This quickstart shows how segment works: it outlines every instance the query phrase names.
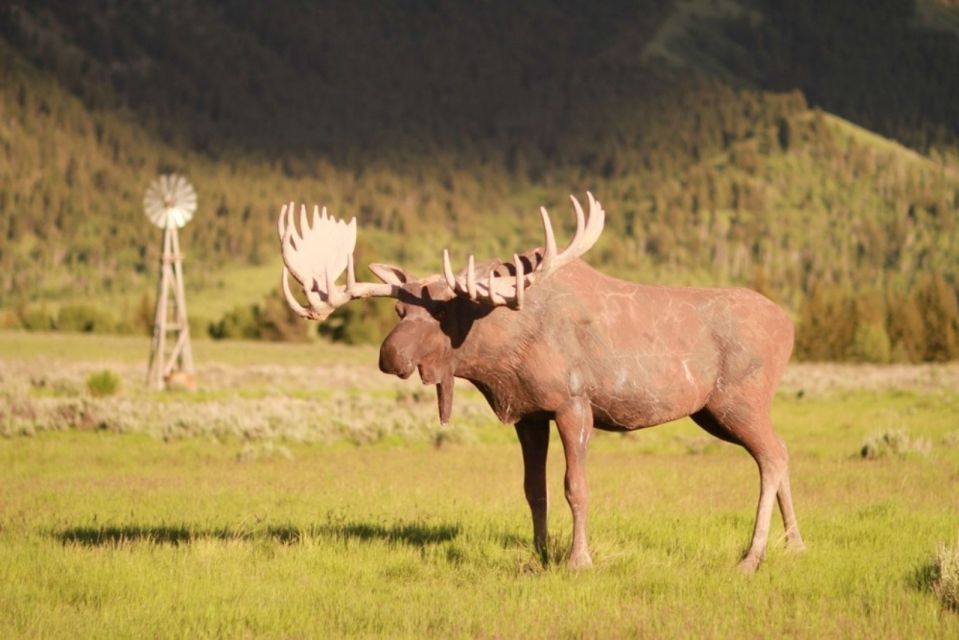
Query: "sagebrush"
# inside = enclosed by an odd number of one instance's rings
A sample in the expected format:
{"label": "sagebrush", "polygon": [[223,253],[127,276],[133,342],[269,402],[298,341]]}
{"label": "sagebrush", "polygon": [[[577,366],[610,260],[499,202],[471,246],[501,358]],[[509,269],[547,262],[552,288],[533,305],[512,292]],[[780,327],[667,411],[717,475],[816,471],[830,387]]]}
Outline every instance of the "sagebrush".
{"label": "sagebrush", "polygon": [[954,544],[950,546],[944,544],[939,547],[933,566],[932,577],[932,587],[946,608],[959,612],[959,540]]}

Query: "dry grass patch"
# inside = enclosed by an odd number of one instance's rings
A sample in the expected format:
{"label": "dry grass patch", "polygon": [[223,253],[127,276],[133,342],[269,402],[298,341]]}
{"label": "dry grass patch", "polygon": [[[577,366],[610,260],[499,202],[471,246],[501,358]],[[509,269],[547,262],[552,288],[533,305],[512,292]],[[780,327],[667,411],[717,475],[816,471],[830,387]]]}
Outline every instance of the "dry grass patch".
{"label": "dry grass patch", "polygon": [[884,391],[888,390],[928,392],[953,390],[959,388],[959,363],[878,365],[870,364],[792,362],[786,372],[779,389],[784,393],[805,395],[814,397],[837,392],[857,390]]}
{"label": "dry grass patch", "polygon": [[933,567],[932,576],[932,588],[946,608],[959,612],[959,540],[953,546],[940,545]]}

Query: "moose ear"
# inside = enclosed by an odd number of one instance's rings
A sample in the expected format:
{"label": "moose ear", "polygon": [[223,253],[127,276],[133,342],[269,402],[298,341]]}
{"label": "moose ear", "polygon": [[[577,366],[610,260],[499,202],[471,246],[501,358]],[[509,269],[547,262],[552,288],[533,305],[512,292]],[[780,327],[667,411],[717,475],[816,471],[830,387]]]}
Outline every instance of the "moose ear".
{"label": "moose ear", "polygon": [[380,280],[387,284],[400,286],[408,282],[413,279],[410,275],[401,268],[396,266],[379,263],[371,263],[369,268]]}

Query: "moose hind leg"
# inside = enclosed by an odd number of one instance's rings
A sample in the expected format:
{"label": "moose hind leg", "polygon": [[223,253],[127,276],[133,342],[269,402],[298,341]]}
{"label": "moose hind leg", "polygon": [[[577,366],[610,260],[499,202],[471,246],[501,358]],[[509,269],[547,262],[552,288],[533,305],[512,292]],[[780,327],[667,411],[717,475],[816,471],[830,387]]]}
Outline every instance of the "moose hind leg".
{"label": "moose hind leg", "polygon": [[805,545],[800,533],[792,502],[791,494],[789,473],[788,468],[782,479],[777,493],[777,497],[783,521],[787,545],[790,550],[795,551],[805,551]]}
{"label": "moose hind leg", "polygon": [[756,513],[756,518],[750,547],[739,565],[740,569],[745,573],[751,573],[755,571],[761,561],[766,549],[774,504],[782,481],[787,475],[787,461],[784,450],[782,454],[764,450],[758,453],[750,450],[757,463],[760,473],[760,495]]}
{"label": "moose hind leg", "polygon": [[788,536],[791,527],[798,539],[798,528],[792,506],[788,482],[788,457],[784,444],[775,434],[766,407],[762,412],[743,410],[749,403],[740,397],[734,406],[739,410],[725,411],[709,408],[697,413],[693,417],[697,424],[716,436],[744,447],[756,461],[760,474],[760,493],[751,543],[739,566],[744,573],[751,573],[756,570],[764,554],[767,545],[773,509],[778,497]]}
{"label": "moose hind leg", "polygon": [[575,398],[565,407],[556,413],[556,421],[559,434],[563,444],[566,462],[565,487],[566,498],[572,512],[573,526],[572,546],[569,559],[569,568],[578,569],[591,567],[592,562],[588,547],[586,526],[588,502],[588,494],[585,467],[587,446],[593,430],[593,419],[591,407],[588,401],[582,398]]}
{"label": "moose hind leg", "polygon": [[742,441],[715,417],[709,410],[705,408],[689,416],[696,424],[713,436],[722,440],[733,444],[742,445]]}
{"label": "moose hind leg", "polygon": [[548,498],[546,478],[546,465],[550,431],[548,419],[522,419],[514,425],[521,445],[524,464],[524,492],[532,514],[534,545],[537,552],[545,559],[547,551],[547,524]]}
{"label": "moose hind leg", "polygon": [[[783,521],[787,543],[790,549],[800,552],[806,548],[799,532],[798,524],[792,504],[789,475],[787,469],[782,478],[777,493],[777,497]],[[706,408],[690,416],[699,426],[712,435],[725,441],[743,446],[743,442],[731,431],[726,427]],[[785,444],[779,439],[780,443],[785,450]]]}

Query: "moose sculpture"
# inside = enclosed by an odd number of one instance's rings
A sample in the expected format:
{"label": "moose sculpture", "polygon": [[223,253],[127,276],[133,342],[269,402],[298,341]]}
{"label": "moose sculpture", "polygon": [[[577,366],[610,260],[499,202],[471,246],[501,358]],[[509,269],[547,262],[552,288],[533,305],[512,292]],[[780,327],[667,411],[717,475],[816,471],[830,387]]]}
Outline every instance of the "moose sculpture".
{"label": "moose sculpture", "polygon": [[[512,262],[490,261],[476,264],[471,254],[466,269],[454,274],[447,251],[443,253],[443,273],[416,279],[396,265],[370,264],[370,269],[383,283],[356,282],[353,258],[356,236],[356,218],[348,224],[314,208],[312,220],[302,205],[297,229],[294,203],[283,206],[277,223],[283,258],[282,286],[287,302],[300,317],[321,321],[350,300],[377,296],[395,298],[399,321],[380,346],[379,369],[406,379],[417,369],[424,385],[436,385],[440,420],[445,425],[451,414],[454,376],[467,380],[479,389],[501,421],[514,424],[523,453],[525,495],[532,513],[534,544],[542,554],[547,542],[546,462],[550,420],[555,420],[566,457],[565,495],[572,512],[573,533],[569,564],[573,569],[591,566],[586,533],[587,501],[585,458],[592,430],[632,431],[688,416],[713,436],[743,446],[758,463],[761,487],[751,545],[738,566],[747,573],[756,570],[766,547],[774,500],[778,499],[789,546],[803,548],[791,500],[786,446],[774,432],[769,412],[775,388],[788,362],[795,332],[787,313],[758,293],[740,288],[684,288],[633,284],[603,275],[579,259],[600,237],[606,216],[600,203],[588,192],[588,217],[575,197],[571,196],[577,222],[575,235],[566,249],[559,253],[548,213],[541,207],[546,245],[514,256]],[[290,292],[289,273],[302,285],[309,306],[303,306]],[[346,286],[335,284],[346,269]]]}

